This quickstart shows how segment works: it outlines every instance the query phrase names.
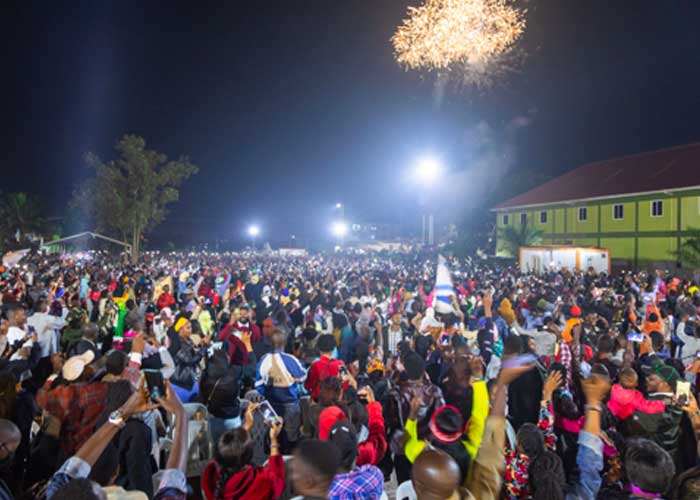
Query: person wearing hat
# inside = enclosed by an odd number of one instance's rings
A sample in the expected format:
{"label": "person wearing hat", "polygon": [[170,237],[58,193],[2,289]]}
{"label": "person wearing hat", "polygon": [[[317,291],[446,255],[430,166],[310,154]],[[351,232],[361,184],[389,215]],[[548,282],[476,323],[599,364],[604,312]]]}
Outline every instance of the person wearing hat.
{"label": "person wearing hat", "polygon": [[[461,483],[466,478],[472,457],[467,450],[468,442],[468,437],[464,435],[465,426],[462,416],[457,408],[450,405],[443,405],[435,410],[430,420],[430,430],[429,441],[433,447],[445,451],[458,463],[461,473]],[[411,408],[408,420],[406,424],[406,433],[408,437],[405,447],[406,456],[410,462],[414,462],[424,449],[428,442],[417,439],[417,420],[422,401],[418,398],[414,398],[411,402]],[[471,447],[475,456],[482,436],[478,436],[476,446]],[[482,422],[488,413],[488,406],[482,409],[483,414]],[[483,430],[483,423],[479,426],[479,430]]]}
{"label": "person wearing hat", "polygon": [[[54,366],[55,372],[38,392],[36,398],[38,406],[62,423],[59,437],[63,457],[70,456],[90,437],[100,415],[104,409],[108,383],[100,381],[91,381],[95,371],[91,364],[94,359],[94,351],[88,350],[82,354],[71,357],[62,363],[56,362]],[[140,358],[136,364],[136,356],[121,375],[135,383],[139,378]]]}
{"label": "person wearing hat", "polygon": [[196,397],[198,392],[198,383],[199,366],[210,341],[210,336],[204,338],[201,345],[195,346],[192,338],[192,325],[187,317],[181,316],[175,322],[173,329],[168,332],[168,338],[170,342],[169,352],[175,362],[175,371],[170,378],[173,389],[177,392],[180,400],[186,403],[193,401]]}
{"label": "person wearing hat", "polygon": [[[123,487],[112,484],[118,470],[118,462],[105,461],[105,455],[109,455],[108,447],[120,434],[129,418],[157,407],[149,399],[145,381],[142,377],[137,388],[119,409],[109,414],[107,421],[93,432],[74,454],[64,461],[61,466],[53,475],[47,485],[45,496],[47,500],[97,499],[116,500],[143,500],[148,497],[143,492],[136,490],[127,491]],[[166,394],[158,398],[158,405],[175,418],[173,445],[159,484],[153,498],[186,499],[188,487],[185,475],[188,457],[188,420],[186,411],[174,392],[166,381]],[[105,462],[114,467],[113,471],[101,471],[105,466]]]}
{"label": "person wearing hat", "polygon": [[[368,403],[364,407],[367,416],[364,422],[357,418],[359,411],[353,411],[352,407],[346,410],[356,422],[356,428],[360,429],[358,448],[358,454],[355,462],[359,466],[367,464],[376,465],[383,459],[387,449],[387,444],[381,404],[375,400],[371,387],[365,386],[358,391],[358,396]],[[337,421],[349,419],[338,406],[331,406],[326,408],[320,413],[318,421],[318,437],[322,440],[328,440],[330,430]]]}
{"label": "person wearing hat", "polygon": [[644,367],[646,374],[647,401],[662,401],[667,405],[662,413],[648,413],[638,409],[629,417],[621,422],[624,436],[639,436],[651,439],[671,454],[677,465],[679,464],[679,443],[681,439],[682,429],[680,424],[683,416],[683,409],[674,400],[676,384],[680,379],[678,372],[671,366],[654,357],[651,366]]}
{"label": "person wearing hat", "polygon": [[340,420],[334,424],[329,433],[328,441],[336,447],[340,457],[339,473],[335,477],[329,489],[327,499],[332,500],[354,500],[359,498],[371,500],[379,500],[384,490],[384,477],[380,469],[373,465],[356,466],[356,461],[358,454],[358,436],[354,426],[349,420]]}
{"label": "person wearing hat", "polygon": [[161,310],[158,316],[155,317],[153,325],[153,332],[155,336],[159,343],[164,343],[165,337],[167,332],[174,324],[175,317],[172,311],[169,307],[166,307]]}

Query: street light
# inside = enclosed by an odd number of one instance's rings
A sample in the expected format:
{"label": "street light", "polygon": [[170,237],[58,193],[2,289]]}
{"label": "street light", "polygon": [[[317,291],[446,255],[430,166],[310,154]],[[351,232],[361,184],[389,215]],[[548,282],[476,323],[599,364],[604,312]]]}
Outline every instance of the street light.
{"label": "street light", "polygon": [[442,167],[440,160],[438,158],[431,156],[424,156],[417,161],[415,169],[415,173],[416,177],[421,183],[432,184],[437,180],[441,173]]}
{"label": "street light", "polygon": [[343,204],[339,202],[337,204],[336,202],[335,208],[337,209],[341,209],[343,206]]}
{"label": "street light", "polygon": [[348,226],[343,220],[334,222],[331,226],[331,231],[334,236],[338,238],[340,247],[343,245],[343,240],[348,232]]}
{"label": "street light", "polygon": [[260,228],[256,225],[252,225],[248,227],[248,234],[251,238],[253,252],[255,249],[255,241],[256,237],[260,234]]}
{"label": "street light", "polygon": [[[436,184],[443,170],[442,162],[436,157],[429,154],[418,159],[414,168],[414,175],[417,181],[425,188],[431,188]],[[434,245],[434,216],[430,207],[428,207],[428,213],[422,215],[422,241],[429,245]]]}
{"label": "street light", "polygon": [[347,224],[343,221],[337,221],[332,224],[331,229],[332,233],[336,236],[341,238],[345,236],[348,232],[348,228]]}

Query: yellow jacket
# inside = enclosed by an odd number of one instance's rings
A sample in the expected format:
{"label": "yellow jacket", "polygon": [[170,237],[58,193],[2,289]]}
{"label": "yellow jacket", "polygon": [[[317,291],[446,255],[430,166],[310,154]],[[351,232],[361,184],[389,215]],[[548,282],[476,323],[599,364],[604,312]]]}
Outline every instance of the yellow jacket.
{"label": "yellow jacket", "polygon": [[[472,410],[466,435],[466,439],[461,441],[473,461],[479,449],[484,431],[485,423],[488,416],[489,408],[489,399],[485,381],[477,381],[472,384],[473,390],[473,399]],[[404,449],[406,457],[412,464],[426,446],[426,441],[418,439],[417,421],[408,419],[405,425],[406,441]]]}

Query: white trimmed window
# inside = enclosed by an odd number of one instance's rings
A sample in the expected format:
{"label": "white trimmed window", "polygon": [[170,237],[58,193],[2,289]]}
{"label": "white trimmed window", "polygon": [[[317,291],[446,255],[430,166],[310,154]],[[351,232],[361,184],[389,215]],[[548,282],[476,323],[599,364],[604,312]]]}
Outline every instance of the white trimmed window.
{"label": "white trimmed window", "polygon": [[527,223],[527,214],[525,213],[520,213],[520,224],[522,225],[526,225]]}
{"label": "white trimmed window", "polygon": [[506,214],[502,216],[502,222],[504,226],[508,226],[509,222],[509,215]]}
{"label": "white trimmed window", "polygon": [[588,217],[587,216],[587,207],[579,207],[578,210],[578,221],[586,221]]}
{"label": "white trimmed window", "polygon": [[653,200],[651,203],[651,216],[654,217],[662,217],[664,212],[663,200]]}
{"label": "white trimmed window", "polygon": [[540,212],[540,223],[542,224],[546,224],[548,219],[548,215],[546,210],[544,210]]}
{"label": "white trimmed window", "polygon": [[624,218],[624,205],[622,204],[615,204],[613,207],[613,220],[623,220]]}

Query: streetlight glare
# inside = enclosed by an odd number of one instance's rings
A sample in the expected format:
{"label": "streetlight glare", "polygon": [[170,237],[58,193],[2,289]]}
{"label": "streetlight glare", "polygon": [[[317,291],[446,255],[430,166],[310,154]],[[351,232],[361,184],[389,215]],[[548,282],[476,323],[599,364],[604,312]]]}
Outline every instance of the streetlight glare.
{"label": "streetlight glare", "polygon": [[425,156],[418,160],[416,167],[416,176],[421,182],[428,183],[433,183],[439,176],[442,170],[441,162],[437,158],[430,156]]}
{"label": "streetlight glare", "polygon": [[338,237],[342,237],[346,235],[348,231],[348,227],[346,223],[342,221],[338,221],[333,223],[331,227],[331,231],[334,235]]}
{"label": "streetlight glare", "polygon": [[335,208],[337,209],[341,209],[343,206],[343,204],[339,202],[337,204],[336,202]]}
{"label": "streetlight glare", "polygon": [[258,226],[254,225],[253,225],[248,228],[248,233],[251,237],[255,237],[259,235],[260,231],[260,229]]}

